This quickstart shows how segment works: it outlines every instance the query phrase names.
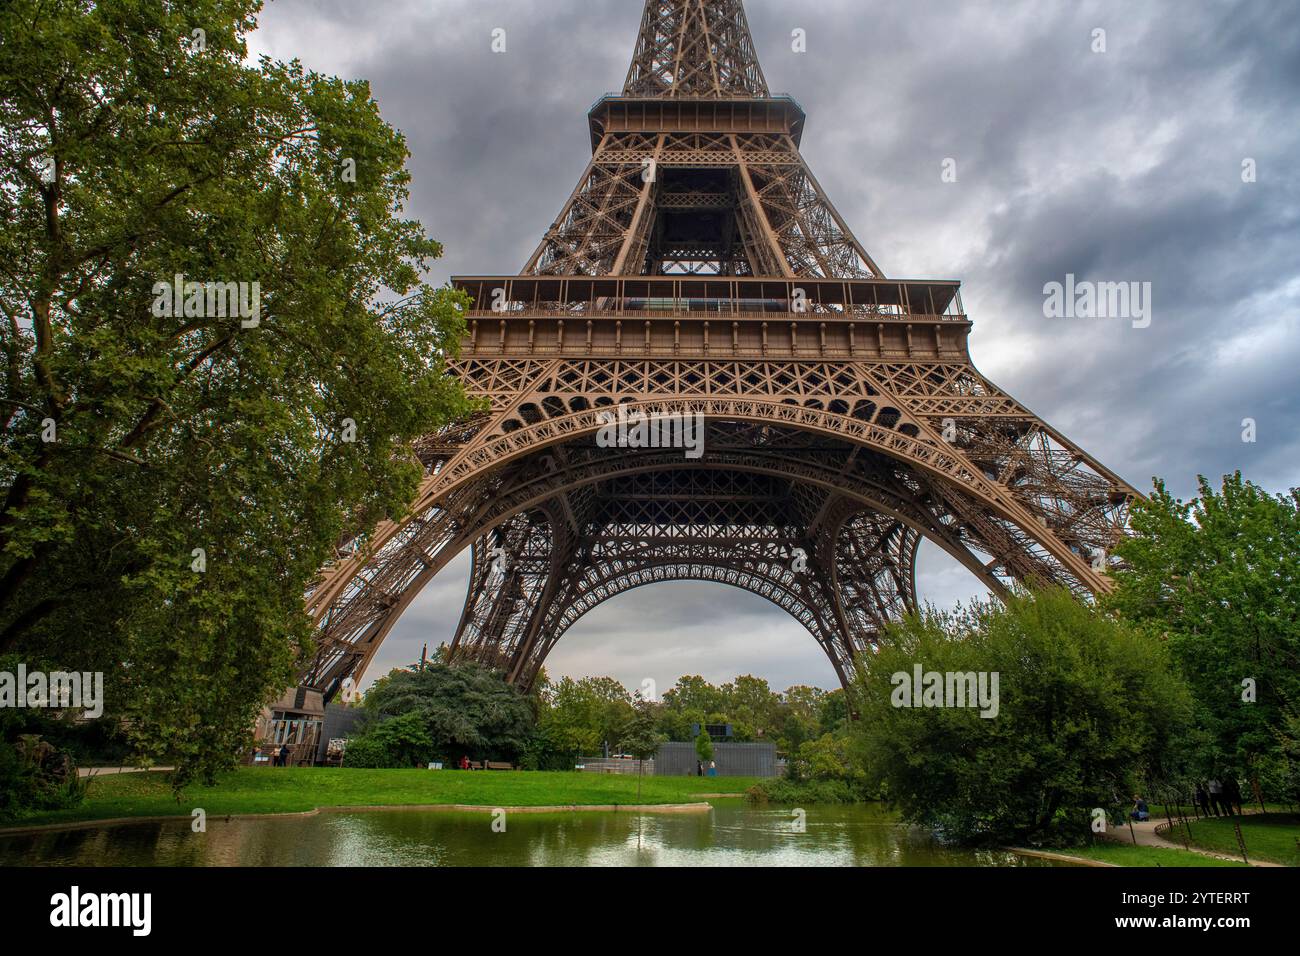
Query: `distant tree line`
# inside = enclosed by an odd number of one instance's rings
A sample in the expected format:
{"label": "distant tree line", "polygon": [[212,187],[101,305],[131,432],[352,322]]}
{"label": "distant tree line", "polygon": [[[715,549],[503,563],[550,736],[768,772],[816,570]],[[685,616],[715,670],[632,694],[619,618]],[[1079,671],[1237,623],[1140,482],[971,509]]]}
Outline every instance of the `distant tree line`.
{"label": "distant tree line", "polygon": [[684,676],[658,700],[645,700],[611,677],[561,678],[553,682],[543,673],[535,689],[526,695],[505,684],[496,673],[472,664],[447,665],[436,656],[434,661],[391,672],[373,685],[363,699],[367,719],[348,743],[346,763],[350,766],[421,766],[432,760],[454,763],[463,757],[511,762],[530,769],[569,770],[583,757],[630,751],[625,744],[652,735],[661,740],[694,741],[697,726],[731,724],[734,742],[769,740],[793,761],[813,764],[832,738],[844,733],[848,718],[843,690],[828,692],[809,686],[794,686],[781,693],[773,692],[765,680],[746,675],[717,687],[699,676]]}

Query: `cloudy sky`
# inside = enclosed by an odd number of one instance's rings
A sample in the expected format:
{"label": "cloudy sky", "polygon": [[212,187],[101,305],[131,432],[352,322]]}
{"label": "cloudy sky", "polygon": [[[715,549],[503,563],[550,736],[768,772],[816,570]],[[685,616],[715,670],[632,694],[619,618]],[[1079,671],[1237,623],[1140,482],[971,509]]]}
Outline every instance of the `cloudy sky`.
{"label": "cloudy sky", "polygon": [[[973,326],[971,353],[983,372],[1142,490],[1159,474],[1184,498],[1193,492],[1196,474],[1216,477],[1236,469],[1274,492],[1300,484],[1300,20],[1289,3],[1107,0],[1103,2],[884,0],[747,0],[748,17],[769,86],[794,96],[810,115],[801,150],[832,200],[888,276],[959,278]],[[411,211],[447,249],[435,275],[517,273],[575,185],[590,152],[584,113],[602,93],[621,89],[640,19],[643,0],[272,0],[250,47],[327,73],[367,79],[386,119],[408,137],[414,181]],[[718,682],[751,672],[780,689],[797,682],[834,686],[832,671],[812,638],[781,611],[754,595],[711,584],[661,584],[630,592],[596,609],[571,629],[547,663],[550,674],[610,674],[634,688],[649,676],[663,689],[685,672]],[[452,636],[464,596],[469,564],[463,555],[427,588],[390,635],[367,676],[372,678]],[[1151,324],[1144,329],[1120,319],[1045,318],[1043,286],[1069,274],[1081,280],[1151,282]],[[919,585],[924,598],[942,607],[980,592],[968,573],[929,545],[923,546]],[[807,53],[791,50],[794,29],[806,31]],[[505,29],[506,52],[490,50],[495,28]],[[1242,441],[1244,418],[1256,422],[1256,442]],[[955,160],[956,182],[940,177],[947,159]],[[1243,182],[1244,161],[1253,160],[1255,182]]]}

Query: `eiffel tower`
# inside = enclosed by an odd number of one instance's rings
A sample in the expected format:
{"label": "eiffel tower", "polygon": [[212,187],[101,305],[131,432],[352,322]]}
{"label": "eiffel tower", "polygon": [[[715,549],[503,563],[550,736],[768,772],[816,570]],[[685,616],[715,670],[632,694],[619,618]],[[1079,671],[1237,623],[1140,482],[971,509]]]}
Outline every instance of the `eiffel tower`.
{"label": "eiffel tower", "polygon": [[[306,600],[318,627],[319,647],[301,682],[332,697],[348,677],[359,678],[387,633],[422,588],[464,548],[473,554],[468,596],[450,647],[450,659],[480,661],[527,689],[557,641],[589,610],[635,587],[665,581],[704,579],[752,591],[790,612],[820,644],[843,684],[888,622],[917,607],[915,561],[922,537],[943,549],[995,593],[1006,594],[1011,583],[1057,583],[1084,595],[1108,591],[1107,554],[1124,529],[1135,490],[978,372],[966,347],[970,329],[957,281],[887,279],[836,210],[799,153],[806,115],[791,97],[769,93],[740,0],[648,0],[622,94],[602,97],[588,114],[593,156],[561,211],[518,275],[455,277],[452,284],[472,297],[465,341],[451,371],[491,408],[416,445],[427,474],[410,514],[343,543]],[[703,453],[600,441],[601,429],[616,413],[629,421],[700,422]]]}

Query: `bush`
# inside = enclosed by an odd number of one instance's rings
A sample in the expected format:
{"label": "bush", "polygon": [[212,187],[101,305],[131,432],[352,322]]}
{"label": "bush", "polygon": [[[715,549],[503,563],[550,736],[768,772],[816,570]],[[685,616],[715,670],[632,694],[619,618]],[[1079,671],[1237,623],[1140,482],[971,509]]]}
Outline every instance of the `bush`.
{"label": "bush", "polygon": [[520,756],[519,768],[523,770],[530,770],[558,772],[575,770],[577,762],[576,756],[570,753],[566,753],[549,750],[536,750],[530,749]]}
{"label": "bush", "polygon": [[846,732],[828,733],[818,738],[804,742],[793,753],[788,755],[786,777],[793,782],[836,781],[844,783],[854,790],[863,790],[865,782],[865,773],[852,752],[851,741]]}
{"label": "bush", "polygon": [[[981,605],[962,615],[916,615],[884,632],[879,653],[863,657],[857,682],[860,718],[850,730],[873,785],[882,787],[907,822],[932,827],[961,842],[1067,844],[1087,838],[1092,808],[1122,811],[1149,776],[1162,777],[1161,761],[1188,724],[1191,697],[1170,668],[1165,647],[1059,589],[1009,598],[1005,606]],[[914,665],[939,674],[981,672],[1000,675],[997,714],[986,719],[977,707],[919,706],[902,698],[903,685],[912,685]]]}
{"label": "bush", "polygon": [[[77,759],[81,752],[94,750],[113,734],[111,722],[104,720],[87,722],[71,720],[68,711],[49,709],[0,707],[0,821],[14,821],[33,812],[77,806],[84,799],[85,785],[77,776]],[[0,658],[0,670],[14,671],[17,665],[15,657]],[[42,662],[31,669],[54,670]]]}
{"label": "bush", "polygon": [[85,799],[86,785],[78,776],[75,764],[70,755],[55,748],[35,735],[25,735],[16,743],[0,742],[0,821],[11,822],[37,811],[62,809],[77,806]]}
{"label": "bush", "polygon": [[346,766],[364,768],[406,768],[424,766],[435,758],[434,747],[423,721],[419,714],[409,713],[404,715],[375,721],[364,727],[360,733],[349,738],[343,762]]}
{"label": "bush", "polygon": [[574,770],[580,756],[577,751],[565,748],[555,742],[545,728],[539,728],[530,740],[527,747],[519,757],[519,767],[524,770],[569,771]]}

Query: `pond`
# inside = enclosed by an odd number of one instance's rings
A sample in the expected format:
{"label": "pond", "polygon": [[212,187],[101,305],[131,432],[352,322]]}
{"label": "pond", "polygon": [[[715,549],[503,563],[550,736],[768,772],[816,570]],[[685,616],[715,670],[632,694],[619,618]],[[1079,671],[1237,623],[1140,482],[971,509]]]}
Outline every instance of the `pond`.
{"label": "pond", "polygon": [[562,812],[504,814],[504,833],[489,812],[399,810],[238,819],[208,819],[206,833],[192,833],[189,820],[151,822],[0,837],[0,865],[91,866],[713,866],[718,865],[815,866],[1044,866],[1054,863],[1001,851],[974,851],[943,846],[927,833],[899,825],[875,805],[808,807],[799,833],[795,810],[750,807],[740,801],[715,801],[712,811],[696,813]]}

